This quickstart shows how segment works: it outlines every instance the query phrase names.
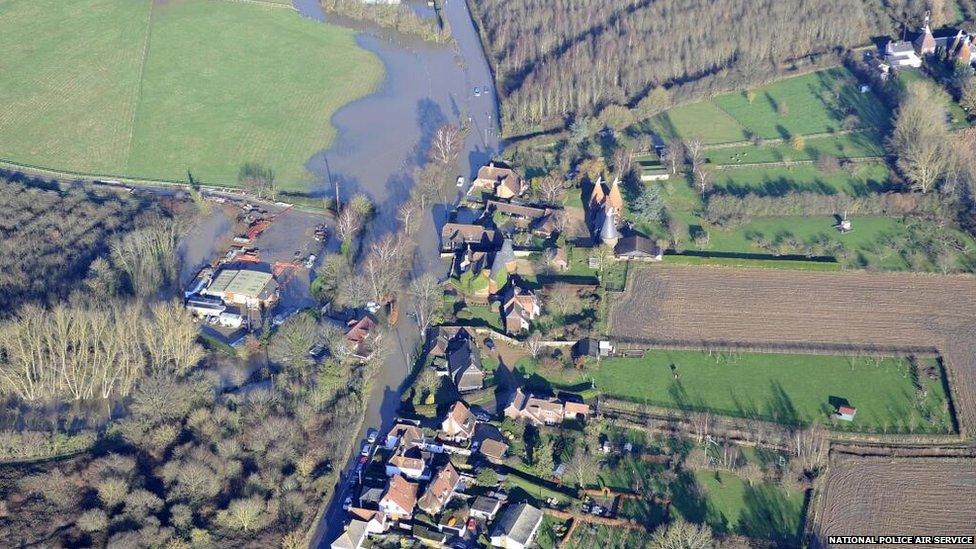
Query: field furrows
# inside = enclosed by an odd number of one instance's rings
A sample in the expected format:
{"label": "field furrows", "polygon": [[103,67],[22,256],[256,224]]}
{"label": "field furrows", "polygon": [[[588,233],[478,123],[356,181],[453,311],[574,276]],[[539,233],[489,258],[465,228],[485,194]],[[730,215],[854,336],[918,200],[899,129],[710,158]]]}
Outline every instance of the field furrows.
{"label": "field furrows", "polygon": [[886,534],[909,535],[976,535],[976,499],[972,496],[976,488],[976,461],[949,459],[869,460],[843,460],[832,465],[820,502],[816,530],[820,536]]}
{"label": "field furrows", "polygon": [[763,345],[843,346],[853,348],[938,348],[948,364],[962,430],[971,434],[976,416],[976,303],[976,278],[887,273],[822,273],[801,271],[688,267],[659,265],[633,272],[627,291],[610,312],[611,335],[616,338],[650,341],[675,341],[702,345],[736,342]]}

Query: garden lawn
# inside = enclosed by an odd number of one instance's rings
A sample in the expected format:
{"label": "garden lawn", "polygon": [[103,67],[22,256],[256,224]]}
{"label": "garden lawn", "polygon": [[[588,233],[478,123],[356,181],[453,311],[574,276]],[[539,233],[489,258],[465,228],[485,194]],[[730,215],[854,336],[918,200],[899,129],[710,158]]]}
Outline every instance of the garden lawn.
{"label": "garden lawn", "polygon": [[[941,379],[931,380],[923,374],[918,379],[928,393],[923,402],[917,406],[907,360],[898,358],[881,359],[822,355],[801,355],[762,353],[713,353],[686,351],[651,350],[642,359],[612,358],[603,360],[592,374],[598,389],[609,395],[670,408],[708,410],[722,414],[792,423],[825,422],[834,428],[874,432],[909,431],[908,423],[924,416],[932,417],[933,423],[919,421],[919,431],[948,432],[952,426],[944,405],[946,398]],[[830,419],[836,406],[846,402],[858,409],[854,422],[840,422]],[[933,359],[920,360],[920,370],[934,364]]]}
{"label": "garden lawn", "polygon": [[877,134],[866,132],[859,132],[826,137],[807,139],[803,148],[799,150],[787,142],[768,144],[757,146],[752,144],[726,148],[704,150],[703,156],[710,164],[728,165],[809,160],[815,160],[822,155],[829,155],[838,158],[879,157],[884,155],[882,140]]}
{"label": "garden lawn", "polygon": [[657,116],[651,122],[652,127],[664,137],[686,139],[698,137],[706,144],[728,143],[741,141],[747,138],[744,128],[734,119],[711,101],[697,103],[679,106]]}
{"label": "garden lawn", "polygon": [[692,477],[697,487],[697,492],[677,490],[673,502],[675,511],[691,522],[704,522],[720,533],[735,533],[751,538],[771,540],[783,546],[794,546],[803,523],[804,513],[804,494],[797,490],[786,490],[774,483],[758,483],[751,485],[736,475],[725,472],[695,471]]}
{"label": "garden lawn", "polygon": [[853,109],[858,115],[863,126],[884,129],[888,123],[889,113],[873,92],[860,93],[857,81],[850,72],[842,68],[833,68],[777,81],[749,92],[732,93],[716,97],[713,102],[754,135],[766,138],[786,138],[796,135],[808,135],[840,130],[847,109]]}
{"label": "garden lawn", "polygon": [[732,167],[714,171],[714,185],[717,190],[731,194],[739,194],[752,193],[777,196],[793,191],[806,191],[827,194],[846,193],[854,196],[887,190],[889,186],[890,170],[886,165],[880,162],[869,162],[855,165],[851,171],[840,169],[832,173],[821,172],[814,164],[804,164],[788,166],[758,167]]}
{"label": "garden lawn", "polygon": [[0,5],[5,31],[0,34],[0,51],[8,52],[0,66],[0,159],[77,172],[185,181],[188,171],[203,184],[236,185],[240,165],[254,161],[273,169],[283,190],[303,190],[310,177],[303,165],[318,151],[328,147],[336,132],[329,122],[337,108],[371,91],[382,77],[382,65],[376,57],[356,45],[353,31],[308,20],[289,7],[221,0],[154,2],[150,0],[88,0],[77,2],[50,0],[10,0]]}

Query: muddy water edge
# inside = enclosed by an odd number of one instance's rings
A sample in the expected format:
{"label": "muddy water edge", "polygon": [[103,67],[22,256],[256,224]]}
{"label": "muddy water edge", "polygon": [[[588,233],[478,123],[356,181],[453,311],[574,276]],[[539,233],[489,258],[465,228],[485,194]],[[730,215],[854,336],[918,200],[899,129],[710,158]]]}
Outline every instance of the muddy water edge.
{"label": "muddy water edge", "polygon": [[[385,79],[373,93],[339,109],[331,121],[338,131],[333,146],[312,156],[306,167],[316,176],[314,190],[322,195],[333,194],[337,185],[343,199],[363,192],[377,204],[378,214],[370,228],[370,239],[395,229],[396,209],[407,197],[414,183],[411,173],[425,160],[434,130],[442,124],[467,122],[470,128],[457,173],[469,182],[479,166],[499,153],[498,112],[492,76],[465,0],[444,0],[441,15],[452,28],[453,40],[446,44],[433,44],[347,21],[329,21],[359,29],[358,44],[377,55],[385,65]],[[412,353],[420,343],[418,328],[406,314],[399,325],[388,337],[394,338],[390,354],[373,385],[365,414],[364,427],[388,428],[392,425],[412,366]],[[428,271],[442,278],[446,270],[439,257],[439,228],[458,197],[452,197],[430,211],[419,234],[419,245],[412,268],[414,276]],[[316,531],[313,546],[326,547],[341,531],[343,524],[342,503],[349,487],[344,474]],[[317,0],[294,0],[296,8],[305,16],[323,21],[327,18]],[[343,472],[347,474],[352,463],[344,465]],[[421,14],[425,6],[412,6]]]}

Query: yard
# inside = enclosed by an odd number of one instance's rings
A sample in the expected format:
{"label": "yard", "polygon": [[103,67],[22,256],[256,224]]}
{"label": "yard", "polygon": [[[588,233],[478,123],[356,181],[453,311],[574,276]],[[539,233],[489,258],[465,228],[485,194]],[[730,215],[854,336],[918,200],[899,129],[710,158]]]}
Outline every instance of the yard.
{"label": "yard", "polygon": [[[692,410],[708,410],[716,413],[794,423],[825,422],[833,428],[875,432],[948,432],[952,429],[940,369],[934,359],[919,359],[918,370],[939,372],[934,380],[922,373],[916,375],[925,397],[917,396],[908,359],[821,355],[652,350],[639,359],[621,358],[605,359],[592,374],[598,388],[606,394],[665,407]],[[833,421],[830,416],[841,403],[857,407],[857,416],[852,423]]]}
{"label": "yard", "polygon": [[182,180],[190,173],[202,183],[236,185],[239,166],[252,161],[272,168],[285,190],[302,190],[309,177],[303,166],[315,152],[328,147],[336,132],[329,120],[340,106],[371,91],[381,78],[383,67],[374,56],[356,45],[353,31],[306,20],[287,6],[223,0],[174,2],[110,0],[63,2],[55,0],[12,0],[0,6],[5,30],[0,35],[0,51],[6,52],[0,90],[0,159],[77,172]]}

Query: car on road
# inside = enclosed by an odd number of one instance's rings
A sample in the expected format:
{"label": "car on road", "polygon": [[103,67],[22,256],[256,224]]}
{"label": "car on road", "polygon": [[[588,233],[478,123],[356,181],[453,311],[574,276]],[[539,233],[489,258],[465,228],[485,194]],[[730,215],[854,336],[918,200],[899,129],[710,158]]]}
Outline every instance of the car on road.
{"label": "car on road", "polygon": [[456,186],[459,188],[463,187],[463,186],[465,182],[465,178],[462,176],[458,176],[457,180],[456,181]]}
{"label": "car on road", "polygon": [[364,455],[361,455],[359,458],[359,463],[364,465],[368,463],[369,459],[369,457]]}
{"label": "car on road", "polygon": [[347,511],[351,508],[352,504],[352,496],[347,496],[344,501],[342,507],[343,511]]}
{"label": "car on road", "polygon": [[307,259],[305,263],[305,267],[308,269],[312,268],[316,259],[316,255],[314,254],[310,254]]}
{"label": "car on road", "polygon": [[475,97],[480,97],[481,93],[481,88],[476,86],[473,91]]}
{"label": "car on road", "polygon": [[365,442],[362,446],[360,455],[366,457],[370,455],[372,448],[372,444],[368,442]]}
{"label": "car on road", "polygon": [[484,345],[490,350],[494,349],[495,345],[493,339],[487,336],[484,340]]}
{"label": "car on road", "polygon": [[354,471],[354,474],[357,479],[363,472],[365,467],[363,463],[357,463],[357,465]]}
{"label": "car on road", "polygon": [[366,437],[367,442],[371,444],[375,444],[378,436],[378,430],[374,428],[370,428],[367,432]]}

